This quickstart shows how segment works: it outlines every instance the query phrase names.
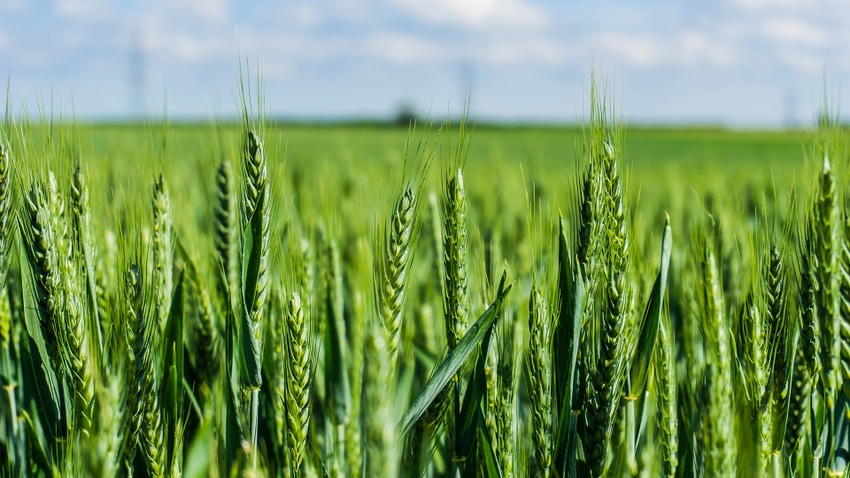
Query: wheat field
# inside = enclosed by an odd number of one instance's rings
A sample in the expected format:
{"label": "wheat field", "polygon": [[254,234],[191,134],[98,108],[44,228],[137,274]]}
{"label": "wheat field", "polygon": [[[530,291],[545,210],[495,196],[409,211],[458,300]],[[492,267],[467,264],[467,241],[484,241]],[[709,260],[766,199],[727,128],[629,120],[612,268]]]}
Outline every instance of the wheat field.
{"label": "wheat field", "polygon": [[[371,144],[379,135],[360,128],[303,130],[291,133],[264,117],[261,95],[253,105],[243,86],[241,118],[200,128],[177,124],[93,128],[78,121],[13,114],[8,106],[0,134],[0,444],[0,476],[278,477],[319,476],[657,477],[848,476],[850,469],[850,213],[847,131],[827,114],[808,133],[788,132],[772,148],[741,144],[742,158],[724,159],[718,134],[683,159],[661,161],[672,153],[645,139],[665,133],[681,143],[688,132],[639,131],[634,162],[625,147],[627,134],[605,86],[594,80],[584,121],[576,130],[477,130],[468,113],[452,122],[422,121],[404,130],[385,131],[383,144]],[[474,149],[478,136],[500,146]]]}

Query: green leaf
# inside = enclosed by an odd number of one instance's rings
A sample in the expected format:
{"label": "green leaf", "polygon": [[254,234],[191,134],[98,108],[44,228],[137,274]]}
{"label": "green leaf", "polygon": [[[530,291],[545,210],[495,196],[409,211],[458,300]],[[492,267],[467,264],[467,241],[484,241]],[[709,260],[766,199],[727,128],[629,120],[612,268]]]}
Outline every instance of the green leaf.
{"label": "green leaf", "polygon": [[255,331],[249,316],[247,310],[242,313],[241,330],[241,338],[245,377],[249,386],[254,390],[259,389],[262,385],[262,360],[260,348],[259,329]]}
{"label": "green leaf", "polygon": [[184,267],[181,271],[174,290],[169,315],[164,332],[162,357],[164,356],[162,376],[165,377],[160,394],[167,439],[167,462],[170,470],[174,459],[175,439],[181,419],[184,397],[182,392],[183,374],[184,348],[183,339],[185,304],[185,282],[186,268]]}
{"label": "green leaf", "polygon": [[659,325],[664,310],[663,303],[666,291],[670,259],[672,251],[672,235],[668,217],[666,221],[662,238],[661,259],[660,269],[652,289],[646,308],[642,322],[641,331],[632,360],[630,371],[629,392],[626,399],[635,400],[643,393],[646,387],[646,380]]}
{"label": "green leaf", "polygon": [[[455,447],[455,459],[461,460],[465,472],[477,472],[475,464],[468,463],[474,448],[479,430],[486,430],[481,402],[487,390],[486,374],[487,358],[487,352],[495,327],[488,327],[477,353],[476,365],[468,381],[463,404],[460,410],[460,415],[456,418],[458,442]],[[504,283],[504,278],[500,286],[500,291]],[[499,315],[497,310],[497,320]]]}
{"label": "green leaf", "polygon": [[34,420],[38,417],[33,417],[23,411],[24,423],[26,424],[25,433],[27,441],[27,446],[29,458],[29,467],[28,476],[41,476],[42,473],[37,473],[36,470],[42,471],[45,476],[49,476],[51,472],[56,472],[52,468],[45,447],[39,439],[38,427]]}
{"label": "green leaf", "polygon": [[256,288],[259,276],[263,250],[263,236],[265,228],[265,217],[264,213],[266,200],[265,185],[259,192],[259,197],[255,211],[243,233],[244,242],[243,247],[243,270],[242,272],[243,296],[244,303],[246,311],[254,303]]}
{"label": "green leaf", "polygon": [[812,394],[811,438],[812,444],[812,456],[820,459],[825,456],[827,444],[829,427],[827,425],[829,418],[830,411],[827,405],[826,400],[825,386],[823,381],[819,381],[816,386]]}
{"label": "green leaf", "polygon": [[834,433],[832,447],[834,451],[832,454],[832,463],[827,463],[832,470],[847,470],[850,466],[850,417],[847,416],[850,411],[850,400],[845,393],[839,393],[837,397],[837,402],[834,411],[834,423],[833,427]]}
{"label": "green leaf", "polygon": [[484,472],[484,476],[498,478],[503,476],[502,470],[499,467],[492,445],[485,428],[478,428],[478,442],[481,446],[480,447],[483,459],[481,466]]}
{"label": "green leaf", "polygon": [[398,426],[403,436],[407,434],[462,366],[470,355],[475,351],[477,346],[495,323],[504,300],[512,285],[504,287],[505,277],[503,273],[497,298],[494,302],[470,328],[454,349],[450,351],[421,391],[402,418]]}
{"label": "green leaf", "polygon": [[[334,305],[331,290],[334,286],[331,279],[327,285],[325,293],[326,304],[325,309],[328,314],[325,341],[325,368],[324,373],[326,381],[326,389],[334,411],[333,424],[347,423],[351,407],[351,391],[344,354],[346,348],[344,331],[343,318],[336,315],[341,308]],[[330,257],[328,263],[333,267]],[[337,291],[338,295],[342,291]]]}
{"label": "green leaf", "polygon": [[[572,307],[570,320],[562,321],[559,325],[565,332],[565,336],[569,337],[566,357],[556,357],[556,361],[566,360],[565,385],[560,403],[555,445],[555,466],[562,476],[568,476],[569,459],[573,456],[572,450],[575,446],[576,417],[572,412],[573,393],[576,376],[576,367],[580,336],[586,296],[585,285],[580,273],[580,269],[577,263],[574,263],[572,288],[570,292]],[[566,267],[563,261],[561,268]],[[562,295],[567,291],[561,290]],[[563,308],[561,317],[564,318]]]}
{"label": "green leaf", "polygon": [[259,389],[262,384],[262,370],[259,333],[260,329],[256,327],[251,318],[252,309],[256,296],[257,286],[259,279],[263,253],[264,240],[265,218],[264,211],[266,198],[265,185],[259,192],[259,199],[249,225],[244,232],[243,261],[242,318],[242,347],[247,383],[253,389]]}
{"label": "green leaf", "polygon": [[214,439],[214,433],[213,420],[204,420],[199,428],[195,433],[185,459],[183,470],[183,478],[201,478],[210,476],[211,457],[209,451],[210,444]]}
{"label": "green leaf", "polygon": [[233,476],[237,462],[238,455],[243,437],[241,430],[239,418],[237,415],[238,403],[238,399],[234,392],[232,382],[229,377],[223,380],[226,406],[226,411],[224,431],[224,444],[225,448],[224,459],[224,472],[221,476]]}
{"label": "green leaf", "polygon": [[558,257],[559,264],[558,287],[560,299],[560,309],[553,336],[553,365],[555,376],[555,405],[562,403],[564,392],[572,392],[567,390],[567,378],[570,373],[571,363],[569,359],[574,342],[573,338],[576,325],[573,320],[574,316],[574,282],[575,272],[578,268],[573,268],[575,262],[572,255],[569,251],[566,235],[566,231],[563,216],[559,214]]}

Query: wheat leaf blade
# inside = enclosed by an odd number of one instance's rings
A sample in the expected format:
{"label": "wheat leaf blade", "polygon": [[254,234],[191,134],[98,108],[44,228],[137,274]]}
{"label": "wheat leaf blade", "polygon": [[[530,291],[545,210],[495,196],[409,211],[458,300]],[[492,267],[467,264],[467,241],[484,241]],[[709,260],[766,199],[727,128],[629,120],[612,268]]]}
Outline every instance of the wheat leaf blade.
{"label": "wheat leaf blade", "polygon": [[454,349],[449,352],[400,421],[399,426],[402,435],[406,435],[412,427],[423,415],[428,408],[458,371],[495,323],[504,300],[512,285],[503,288],[505,278],[503,276],[499,294],[494,302],[470,328]]}
{"label": "wheat leaf blade", "polygon": [[[569,353],[567,359],[564,391],[559,410],[559,421],[556,435],[555,450],[556,466],[560,466],[560,470],[565,473],[568,461],[573,454],[572,450],[574,445],[574,434],[576,427],[576,418],[572,412],[573,392],[583,313],[585,305],[585,285],[580,273],[576,273],[571,293],[573,298],[573,309],[569,327],[570,343]],[[577,272],[579,265],[575,264],[576,270]]]}
{"label": "wheat leaf blade", "polygon": [[174,458],[175,442],[180,413],[183,408],[183,370],[184,352],[183,339],[185,296],[185,267],[179,275],[178,280],[174,289],[168,321],[165,330],[163,344],[163,355],[165,359],[163,363],[163,389],[161,393],[162,398],[163,416],[167,428],[166,433],[168,442],[167,451],[167,461],[170,470]]}
{"label": "wheat leaf blade", "polygon": [[248,226],[244,231],[243,268],[243,303],[241,308],[242,316],[242,345],[247,383],[254,389],[259,389],[262,383],[260,343],[259,339],[260,329],[254,322],[252,308],[255,301],[263,265],[263,236],[265,229],[265,202],[267,195],[264,191],[260,191],[257,204]]}
{"label": "wheat leaf blade", "polygon": [[648,301],[643,320],[643,326],[638,340],[635,354],[632,361],[629,380],[630,390],[627,398],[633,400],[638,398],[645,389],[649,366],[663,309],[663,302],[666,291],[670,260],[672,252],[672,237],[669,217],[664,228],[662,239],[661,265]]}

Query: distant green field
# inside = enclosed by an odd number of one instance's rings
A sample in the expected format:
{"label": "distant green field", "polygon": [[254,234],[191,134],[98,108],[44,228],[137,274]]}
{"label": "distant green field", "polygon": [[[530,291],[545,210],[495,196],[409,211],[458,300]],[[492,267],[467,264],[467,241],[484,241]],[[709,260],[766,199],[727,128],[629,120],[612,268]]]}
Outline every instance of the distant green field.
{"label": "distant green field", "polygon": [[[781,197],[795,181],[810,177],[804,170],[810,134],[804,131],[746,131],[719,129],[626,127],[624,135],[624,159],[631,172],[633,194],[646,196],[680,197],[691,192],[713,190],[731,197],[772,189],[773,177]],[[409,133],[408,128],[369,126],[331,126],[279,125],[266,134],[266,142],[272,164],[283,164],[309,185],[320,182],[329,187],[344,187],[338,181],[354,182],[365,191],[367,201],[395,178]],[[538,197],[549,200],[554,193],[556,203],[564,203],[575,175],[576,149],[581,147],[582,130],[576,127],[503,127],[483,126],[473,130],[467,169],[471,197],[489,196],[487,190],[497,182],[500,189],[521,197],[526,193],[521,178],[536,185]],[[156,157],[161,150],[162,138],[160,126],[96,125],[81,131],[83,150],[90,148],[96,162],[108,161],[117,173],[115,179],[130,176],[141,154]],[[196,172],[212,181],[212,169],[227,151],[238,151],[238,127],[218,126],[224,134],[216,134],[216,127],[200,124],[170,124],[165,156],[166,162],[197,167]],[[198,194],[198,182],[192,177],[177,193]],[[414,137],[427,140],[437,136],[434,127],[429,133],[420,128]],[[431,172],[440,173],[441,165],[433,163]],[[524,201],[514,201],[511,206],[523,207]],[[662,208],[676,208],[675,203]]]}

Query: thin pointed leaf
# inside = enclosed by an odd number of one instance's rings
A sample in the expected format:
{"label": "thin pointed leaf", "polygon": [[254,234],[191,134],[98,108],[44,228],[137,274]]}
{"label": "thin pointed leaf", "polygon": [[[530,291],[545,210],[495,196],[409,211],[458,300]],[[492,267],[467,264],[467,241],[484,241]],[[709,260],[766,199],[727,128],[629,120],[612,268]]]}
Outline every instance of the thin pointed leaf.
{"label": "thin pointed leaf", "polygon": [[811,428],[812,436],[812,456],[821,459],[825,456],[827,445],[829,427],[827,426],[829,411],[825,401],[824,385],[823,382],[819,382],[816,387],[816,391],[812,393],[812,424]]}
{"label": "thin pointed leaf", "polygon": [[242,353],[244,362],[243,369],[247,383],[252,389],[259,389],[262,385],[262,379],[261,354],[258,334],[259,330],[255,333],[251,324],[250,316],[246,310],[242,313],[241,332]]}
{"label": "thin pointed leaf", "polygon": [[[566,387],[572,364],[569,358],[574,344],[576,325],[574,318],[574,272],[572,256],[569,251],[566,235],[566,231],[563,216],[559,215],[558,259],[559,263],[558,289],[560,297],[560,310],[557,323],[555,327],[553,339],[553,357],[555,377],[555,404],[562,404],[564,393],[571,393]],[[560,408],[557,413],[562,413]]]}
{"label": "thin pointed leaf", "polygon": [[183,478],[201,478],[210,476],[211,458],[209,451],[209,443],[214,442],[214,433],[213,420],[205,420],[196,432],[194,437],[187,452],[183,469]]}
{"label": "thin pointed leaf", "polygon": [[642,394],[646,387],[646,380],[659,325],[664,310],[663,303],[666,291],[670,259],[672,251],[672,238],[671,229],[668,218],[665,224],[662,241],[660,269],[652,289],[643,318],[641,331],[632,361],[630,372],[630,389],[627,399],[635,400]]}
{"label": "thin pointed leaf", "polygon": [[496,478],[500,478],[503,476],[502,471],[499,467],[492,445],[492,443],[485,429],[478,429],[478,440],[482,454],[483,459],[481,466],[484,472],[484,476]]}
{"label": "thin pointed leaf", "polygon": [[161,403],[166,430],[167,444],[167,461],[170,469],[174,459],[175,439],[181,419],[181,413],[184,401],[182,392],[184,351],[183,337],[185,304],[185,279],[186,269],[184,268],[180,274],[173,293],[169,315],[164,332],[163,343],[163,375],[166,379],[163,382],[161,394],[162,399]]}
{"label": "thin pointed leaf", "polygon": [[243,257],[243,282],[241,310],[242,314],[242,338],[242,349],[247,383],[253,389],[259,389],[262,384],[262,369],[260,348],[259,329],[255,330],[249,307],[253,306],[256,296],[256,291],[259,278],[263,252],[263,235],[265,227],[264,223],[265,217],[263,213],[265,206],[266,195],[264,186],[259,192],[259,196],[256,208],[248,226],[244,232]]}
{"label": "thin pointed leaf", "polygon": [[26,424],[26,436],[29,459],[29,476],[37,476],[40,474],[33,471],[38,470],[42,470],[47,477],[52,470],[45,448],[39,439],[39,435],[37,431],[36,425],[33,421],[30,415],[24,412],[24,421]]}
{"label": "thin pointed leaf", "polygon": [[850,411],[850,400],[845,393],[839,393],[837,402],[835,408],[834,418],[835,422],[834,427],[834,433],[832,447],[834,451],[831,465],[831,469],[835,471],[846,471],[850,466],[850,417],[847,416]]}
{"label": "thin pointed leaf", "polygon": [[237,462],[237,458],[243,436],[240,429],[237,413],[237,398],[233,391],[232,381],[228,378],[224,380],[224,388],[226,404],[226,414],[224,430],[225,435],[224,439],[225,451],[224,455],[225,459],[225,465],[224,476],[231,476],[235,469]]}
{"label": "thin pointed leaf", "polygon": [[259,278],[260,268],[262,256],[263,234],[265,227],[264,221],[265,217],[263,213],[266,199],[265,185],[259,192],[258,202],[255,211],[243,233],[244,242],[243,247],[243,268],[242,275],[243,293],[243,298],[246,310],[254,302],[257,283]]}
{"label": "thin pointed leaf", "polygon": [[[465,389],[464,400],[460,412],[460,416],[456,418],[458,443],[456,447],[455,458],[463,461],[465,470],[475,470],[476,466],[465,463],[471,456],[475,443],[475,439],[480,429],[484,429],[484,416],[481,407],[481,402],[487,390],[486,372],[487,362],[487,352],[495,327],[488,327],[477,353],[476,365]],[[497,311],[497,320],[499,315]]]}
{"label": "thin pointed leaf", "polygon": [[559,409],[558,424],[555,446],[555,463],[558,470],[565,476],[569,462],[569,457],[573,455],[572,450],[575,444],[576,417],[572,412],[573,393],[575,382],[578,347],[580,338],[581,326],[586,295],[584,283],[576,263],[574,270],[576,274],[571,293],[573,306],[571,319],[562,323],[570,325],[563,329],[569,331],[569,342],[565,378],[566,382]]}
{"label": "thin pointed leaf", "polygon": [[454,349],[450,351],[404,415],[399,424],[402,435],[406,435],[412,427],[422,416],[428,408],[458,371],[470,355],[475,351],[478,344],[494,324],[504,300],[513,285],[503,288],[505,279],[504,274],[497,299],[470,328]]}
{"label": "thin pointed leaf", "polygon": [[328,290],[326,296],[326,309],[328,313],[328,325],[326,329],[325,350],[325,369],[324,374],[326,378],[327,389],[331,398],[334,411],[334,423],[339,424],[347,422],[351,407],[351,391],[344,357],[345,341],[342,317],[336,317],[337,309],[332,302],[333,298],[329,288],[334,286],[328,283]]}

